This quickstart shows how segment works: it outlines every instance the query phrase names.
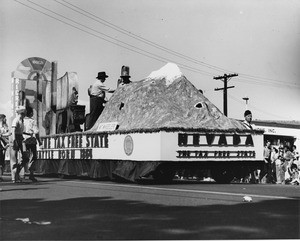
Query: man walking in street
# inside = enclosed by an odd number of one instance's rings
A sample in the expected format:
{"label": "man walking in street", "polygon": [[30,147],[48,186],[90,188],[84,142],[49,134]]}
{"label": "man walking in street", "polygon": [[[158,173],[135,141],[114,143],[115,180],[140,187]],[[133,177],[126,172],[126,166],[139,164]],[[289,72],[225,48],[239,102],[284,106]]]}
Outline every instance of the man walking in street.
{"label": "man walking in street", "polygon": [[[24,123],[24,119],[26,112],[26,108],[23,106],[19,106],[16,111],[17,115],[17,116],[12,122],[12,139],[11,159],[10,157],[12,171],[11,172],[12,176],[12,180],[14,183],[17,182],[21,181],[19,175],[20,172],[22,168],[23,164],[27,162],[28,157],[25,152],[25,148],[23,146],[23,139]],[[19,151],[21,154],[21,163],[18,163],[18,155]]]}
{"label": "man walking in street", "polygon": [[36,159],[37,161],[37,144],[41,145],[42,144],[39,137],[39,130],[36,122],[33,118],[33,110],[34,109],[30,108],[27,110],[27,114],[24,120],[24,129],[23,136],[26,149],[29,155],[28,164],[28,169],[30,173],[29,178],[31,181],[35,182],[38,180],[34,177],[35,163]]}

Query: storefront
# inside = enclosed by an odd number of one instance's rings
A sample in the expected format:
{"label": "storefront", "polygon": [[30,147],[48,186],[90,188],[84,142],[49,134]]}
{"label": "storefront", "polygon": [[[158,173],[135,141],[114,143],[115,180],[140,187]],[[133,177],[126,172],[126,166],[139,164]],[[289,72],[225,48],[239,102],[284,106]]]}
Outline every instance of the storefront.
{"label": "storefront", "polygon": [[292,145],[296,145],[299,150],[300,146],[300,121],[254,121],[251,123],[255,124],[256,128],[263,129],[264,131],[264,142],[266,142],[266,140],[270,140],[272,145],[277,146],[283,145],[287,145],[291,147]]}

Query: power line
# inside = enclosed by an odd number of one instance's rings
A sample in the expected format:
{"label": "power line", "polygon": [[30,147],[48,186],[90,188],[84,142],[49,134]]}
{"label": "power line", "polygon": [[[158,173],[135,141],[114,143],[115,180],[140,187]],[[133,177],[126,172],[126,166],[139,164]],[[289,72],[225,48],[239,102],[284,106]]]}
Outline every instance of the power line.
{"label": "power line", "polygon": [[[284,82],[279,83],[263,82],[259,80],[251,79],[241,76],[240,78],[235,80],[235,81],[242,82],[245,84],[253,84],[261,86],[269,86],[281,88],[283,87],[290,88],[300,88],[300,86],[298,85],[294,85],[287,83],[282,83]],[[246,82],[244,81],[242,80],[246,80]]]}
{"label": "power line", "polygon": [[[165,47],[154,42],[137,35],[132,32],[118,26],[85,10],[79,7],[64,0],[60,1],[54,0],[58,3],[64,6],[69,9],[87,17],[88,18],[92,19],[97,22],[102,24],[119,32],[135,39],[147,44],[151,46],[167,52],[176,56],[184,59],[194,63],[202,65],[213,70],[222,71],[229,71],[219,67],[194,59],[186,55],[182,54],[178,52]],[[66,2],[69,6],[63,3],[62,2]]]}
{"label": "power line", "polygon": [[[154,42],[137,35],[108,21],[95,15],[94,14],[66,1],[67,0],[61,0],[65,3],[55,0],[58,3],[73,11],[74,11],[89,18],[115,30],[133,38],[143,42],[147,44],[157,48],[161,50],[163,50],[176,56],[197,64],[199,64],[210,69],[219,71],[232,72],[223,68],[203,62],[180,53],[167,48]],[[256,76],[240,73],[238,74],[244,76],[244,78],[248,79],[261,80],[266,80],[270,82],[276,82],[282,86],[286,86],[286,84],[282,84],[282,81],[272,79],[268,78],[264,78]],[[300,86],[296,84],[287,84],[292,87],[300,88]]]}
{"label": "power line", "polygon": [[[15,0],[17,2],[25,6],[41,13],[56,20],[73,27],[82,31],[89,34],[116,45],[140,54],[159,61],[162,62],[175,62],[171,60],[144,50],[136,47],[125,42],[119,40],[108,35],[91,28],[75,21],[62,15],[57,13],[29,0],[26,0],[29,2],[37,6],[58,16],[74,23],[77,25],[95,32],[101,35],[104,35],[105,37],[128,46],[129,47],[126,47],[120,44],[111,41],[97,35],[91,33],[78,27],[68,23],[53,16],[45,13],[37,9]],[[205,75],[211,76],[214,74],[195,68],[191,67],[181,63],[178,63],[179,66],[190,71],[198,73]],[[143,52],[138,52],[141,51]]]}
{"label": "power line", "polygon": [[[108,35],[86,26],[75,21],[62,15],[50,10],[50,9],[44,7],[29,0],[27,1],[45,10],[55,14],[58,16],[74,23],[77,25],[82,26],[84,29],[80,28],[53,16],[45,13],[37,9],[15,0],[17,2],[25,6],[43,14],[47,16],[63,23],[84,32],[88,34],[103,40],[118,46],[139,54],[158,61],[163,62],[167,61],[168,62],[176,62],[171,60],[155,54],[137,47],[129,44],[123,41],[121,41]],[[204,75],[212,77],[215,74],[195,68],[192,67],[181,63],[177,63],[181,68],[197,73]],[[282,86],[294,88],[300,88],[300,86],[291,86],[286,84],[278,83],[277,86]],[[248,80],[261,85],[263,84],[268,85],[268,83],[264,83],[260,81],[256,80],[248,79]],[[86,30],[87,28],[88,29],[106,37],[104,38],[90,32]],[[250,78],[251,77],[241,77],[245,79]],[[114,40],[113,41],[106,39],[107,38]],[[115,41],[117,42],[112,42]],[[117,44],[120,43],[122,44]],[[122,46],[125,45],[127,46]]]}
{"label": "power line", "polygon": [[[248,109],[253,109],[257,111],[266,115],[278,118],[282,118],[283,117],[272,113],[267,112],[264,110],[258,108],[254,106],[249,103],[249,106],[252,107]],[[240,104],[244,105],[244,103],[240,100],[229,94],[228,93],[229,98],[235,100],[235,101],[240,103]]]}
{"label": "power line", "polygon": [[[49,17],[79,30],[95,37],[111,43],[118,46],[134,52],[162,62],[161,56],[156,56],[159,58],[153,57],[153,53],[147,52],[152,55],[152,56],[140,52],[134,49],[129,48],[120,44],[114,42],[99,36],[90,32],[85,29],[79,28],[78,26],[74,25],[50,15],[39,10],[16,0],[14,1],[26,7],[27,7]],[[184,67],[184,68],[194,72],[200,71],[198,69],[192,68],[188,66]],[[92,31],[99,32],[95,30],[87,27],[84,25],[79,24],[71,19],[69,20],[90,30],[91,29]],[[60,16],[66,19],[68,19],[61,15]],[[51,12],[53,12],[53,11],[46,9],[47,10]],[[209,73],[208,72],[209,76],[213,74]],[[113,39],[116,41],[118,41],[116,39],[112,38]],[[147,51],[145,51],[141,49],[144,53],[145,52]],[[266,113],[267,112],[261,111],[262,112]],[[58,14],[57,14],[55,15],[60,15]],[[273,115],[271,114],[270,114],[268,115]],[[274,113],[273,116],[275,116]]]}

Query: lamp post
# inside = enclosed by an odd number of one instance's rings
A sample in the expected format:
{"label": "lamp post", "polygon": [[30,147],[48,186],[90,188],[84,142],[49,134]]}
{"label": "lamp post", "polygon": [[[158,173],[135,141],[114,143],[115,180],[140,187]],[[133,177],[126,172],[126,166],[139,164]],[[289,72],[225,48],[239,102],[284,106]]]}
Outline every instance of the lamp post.
{"label": "lamp post", "polygon": [[249,99],[246,95],[245,97],[241,98],[246,101],[246,111],[248,108],[248,101]]}

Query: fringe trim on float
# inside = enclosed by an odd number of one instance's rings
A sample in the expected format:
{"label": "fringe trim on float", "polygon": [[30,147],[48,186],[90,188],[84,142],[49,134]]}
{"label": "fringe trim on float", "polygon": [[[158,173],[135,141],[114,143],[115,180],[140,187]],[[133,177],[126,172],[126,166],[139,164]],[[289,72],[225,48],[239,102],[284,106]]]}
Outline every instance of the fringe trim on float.
{"label": "fringe trim on float", "polygon": [[265,130],[261,129],[253,130],[244,129],[246,130],[234,129],[215,129],[195,128],[184,128],[180,127],[176,128],[172,127],[162,127],[164,128],[144,129],[137,129],[125,130],[105,131],[98,132],[96,131],[74,132],[70,133],[57,134],[46,136],[49,137],[63,136],[78,135],[88,134],[90,135],[102,133],[100,134],[125,134],[146,133],[156,133],[161,131],[170,132],[192,132],[213,133],[236,133],[243,134],[241,133],[258,134],[263,134]]}
{"label": "fringe trim on float", "polygon": [[36,160],[35,163],[35,172],[41,174],[58,174],[59,166],[61,161],[59,160]]}
{"label": "fringe trim on float", "polygon": [[134,182],[139,179],[148,175],[156,169],[161,163],[160,161],[145,161],[141,162],[129,161],[120,161],[117,166],[113,173],[113,174],[126,180]]}
{"label": "fringe trim on float", "polygon": [[60,174],[72,176],[88,176],[90,169],[90,165],[89,160],[60,160],[58,172],[58,174]]}
{"label": "fringe trim on float", "polygon": [[36,160],[36,173],[41,174],[61,174],[69,176],[88,177],[95,179],[107,179],[112,180],[116,178],[120,178],[129,181],[134,182],[139,179],[148,175],[156,169],[161,163],[160,161],[139,161],[117,160]]}

